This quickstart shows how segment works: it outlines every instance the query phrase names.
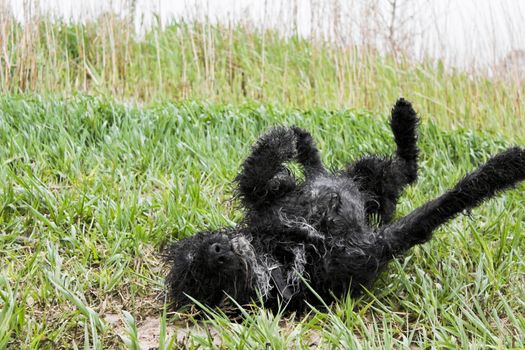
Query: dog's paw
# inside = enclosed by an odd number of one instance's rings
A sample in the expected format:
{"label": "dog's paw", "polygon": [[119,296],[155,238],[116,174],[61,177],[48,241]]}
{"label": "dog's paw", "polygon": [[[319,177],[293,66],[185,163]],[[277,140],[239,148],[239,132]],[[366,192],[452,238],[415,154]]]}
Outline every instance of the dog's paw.
{"label": "dog's paw", "polygon": [[297,154],[297,147],[296,149],[297,138],[295,133],[292,129],[280,126],[279,127],[275,127],[261,137],[255,146],[258,151],[266,153],[275,158],[275,160],[284,161],[292,160]]}
{"label": "dog's paw", "polygon": [[419,120],[416,112],[413,107],[411,103],[403,98],[399,98],[396,103],[392,110],[391,117],[391,125],[394,132],[401,132],[406,129],[413,130],[415,129]]}
{"label": "dog's paw", "polygon": [[310,133],[307,131],[294,125],[291,128],[296,136],[297,148],[299,155],[307,153],[312,147],[315,147],[313,139]]}
{"label": "dog's paw", "polygon": [[292,173],[286,168],[284,168],[276,174],[273,178],[269,180],[267,186],[269,191],[273,193],[278,192],[285,193],[294,188],[296,184],[295,179]]}

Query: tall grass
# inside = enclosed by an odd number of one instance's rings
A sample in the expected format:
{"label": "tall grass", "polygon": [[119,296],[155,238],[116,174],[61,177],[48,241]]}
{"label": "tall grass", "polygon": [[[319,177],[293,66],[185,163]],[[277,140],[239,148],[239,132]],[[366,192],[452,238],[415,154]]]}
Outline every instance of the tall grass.
{"label": "tall grass", "polygon": [[79,91],[95,94],[108,94],[125,101],[147,102],[163,100],[178,101],[189,99],[228,103],[252,101],[305,108],[315,106],[334,109],[357,106],[375,111],[384,111],[400,94],[414,101],[422,114],[447,127],[462,127],[495,130],[511,136],[520,136],[524,125],[525,85],[521,78],[501,79],[448,68],[440,61],[413,62],[394,45],[392,51],[381,54],[371,45],[352,43],[336,43],[318,38],[302,38],[296,35],[284,36],[273,30],[259,30],[249,23],[213,24],[209,22],[176,22],[163,27],[154,25],[141,37],[136,36],[131,18],[110,13],[106,13],[83,24],[67,23],[37,15],[28,18],[23,26],[5,11],[0,20],[0,89],[4,92],[33,92],[71,95]]}

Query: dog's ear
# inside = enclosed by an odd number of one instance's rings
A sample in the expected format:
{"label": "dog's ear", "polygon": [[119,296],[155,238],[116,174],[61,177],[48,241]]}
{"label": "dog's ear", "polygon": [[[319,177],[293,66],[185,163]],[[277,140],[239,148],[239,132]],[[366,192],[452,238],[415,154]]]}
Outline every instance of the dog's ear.
{"label": "dog's ear", "polygon": [[472,209],[497,193],[514,186],[519,182],[525,180],[525,148],[512,148],[493,157],[485,164],[473,172],[464,177],[455,187],[436,199],[432,200],[403,218],[381,230],[377,236],[378,240],[384,247],[384,253],[390,256],[400,254],[415,245],[428,241],[435,229],[463,211]]}

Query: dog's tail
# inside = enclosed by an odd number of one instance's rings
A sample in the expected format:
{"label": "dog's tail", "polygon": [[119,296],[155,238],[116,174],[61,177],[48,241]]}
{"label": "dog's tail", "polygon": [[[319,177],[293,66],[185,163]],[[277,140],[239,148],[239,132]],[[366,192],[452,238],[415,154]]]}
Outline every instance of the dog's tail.
{"label": "dog's tail", "polygon": [[417,179],[418,169],[417,163],[419,152],[417,145],[417,128],[419,121],[418,117],[410,102],[401,97],[396,103],[392,110],[390,124],[397,147],[396,153],[396,157],[400,160],[404,162],[404,171],[407,178],[407,183],[411,184]]}

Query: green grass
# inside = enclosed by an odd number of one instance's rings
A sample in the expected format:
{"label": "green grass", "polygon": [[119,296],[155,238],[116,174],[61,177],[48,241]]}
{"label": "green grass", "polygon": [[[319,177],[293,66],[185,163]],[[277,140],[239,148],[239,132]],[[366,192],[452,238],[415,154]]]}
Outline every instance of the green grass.
{"label": "green grass", "polygon": [[[153,27],[141,38],[136,38],[130,19],[107,13],[84,24],[68,24],[55,21],[38,14],[23,27],[8,16],[0,17],[0,38],[4,38],[0,60],[0,91],[50,93],[70,96],[78,91],[109,96],[119,100],[136,102],[204,100],[219,104],[255,102],[304,109],[318,108],[345,109],[357,106],[373,111],[386,111],[397,97],[403,96],[416,103],[421,111],[441,126],[499,131],[518,138],[525,125],[525,83],[519,76],[508,77],[499,75],[496,66],[492,78],[475,71],[459,71],[446,66],[440,61],[414,62],[400,50],[382,56],[374,47],[356,43],[338,44],[293,36],[286,38],[273,31],[260,31],[252,24],[213,25],[209,23],[173,23],[164,28]],[[372,38],[362,38],[371,45],[376,41]]]}
{"label": "green grass", "polygon": [[[161,326],[161,348],[195,347],[254,348],[306,348],[313,343],[324,348],[523,348],[525,344],[525,243],[522,233],[525,227],[524,185],[497,197],[440,229],[430,243],[412,250],[405,258],[391,264],[367,296],[342,300],[327,310],[315,310],[301,319],[257,309],[240,323],[230,322],[222,315],[210,312],[208,321],[194,321],[164,309],[163,280],[166,270],[159,253],[167,241],[190,235],[201,229],[232,225],[242,216],[230,199],[231,181],[252,143],[270,124],[297,124],[312,131],[327,165],[336,168],[362,155],[378,151],[388,155],[394,148],[385,113],[375,114],[361,110],[287,109],[258,104],[224,105],[189,102],[153,104],[146,107],[127,106],[108,99],[79,96],[63,99],[29,94],[0,96],[0,348],[137,348],[145,320],[155,318]],[[428,114],[422,113],[421,138],[421,176],[417,184],[406,190],[397,209],[401,216],[452,186],[463,174],[512,143],[497,135],[466,130],[445,131],[430,121]],[[194,328],[181,339],[172,336],[189,324]],[[109,319],[116,315],[122,318],[118,326]]]}

